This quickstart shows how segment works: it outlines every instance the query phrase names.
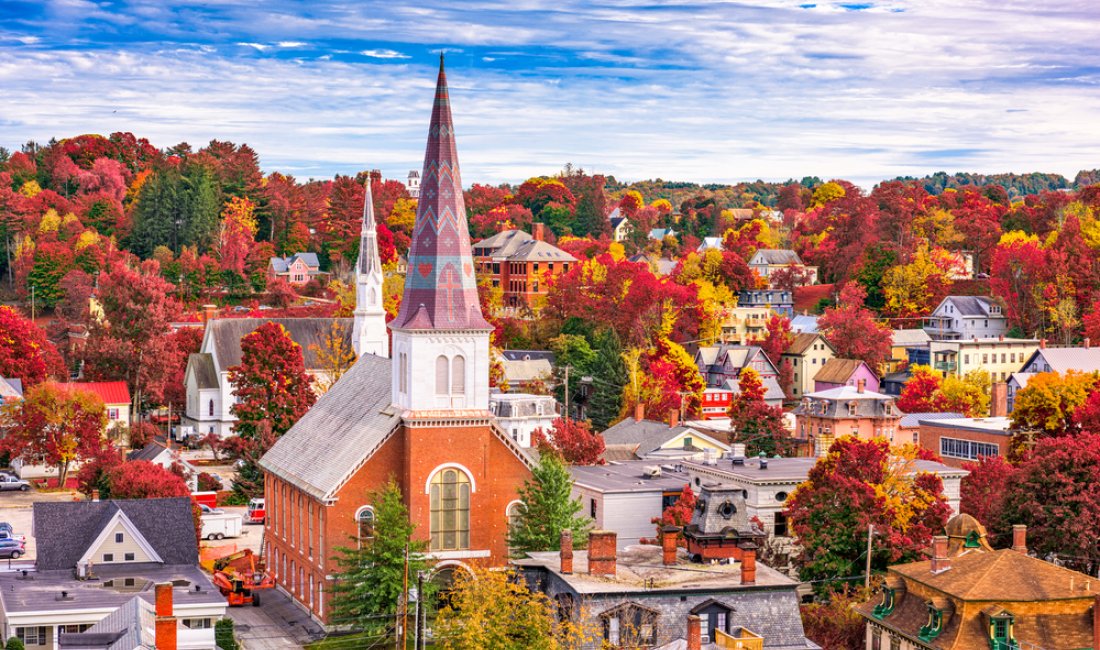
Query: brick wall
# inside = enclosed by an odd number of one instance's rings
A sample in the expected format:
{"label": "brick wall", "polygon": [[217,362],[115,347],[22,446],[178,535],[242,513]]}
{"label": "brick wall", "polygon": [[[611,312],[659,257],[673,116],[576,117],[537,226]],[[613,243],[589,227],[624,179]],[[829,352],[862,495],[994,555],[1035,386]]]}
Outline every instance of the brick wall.
{"label": "brick wall", "polygon": [[956,439],[996,445],[1000,456],[1007,456],[1009,436],[1003,434],[971,430],[945,426],[938,426],[929,423],[919,425],[919,443],[921,447],[940,454],[945,464],[959,469],[968,460],[941,455],[941,439],[945,437]]}

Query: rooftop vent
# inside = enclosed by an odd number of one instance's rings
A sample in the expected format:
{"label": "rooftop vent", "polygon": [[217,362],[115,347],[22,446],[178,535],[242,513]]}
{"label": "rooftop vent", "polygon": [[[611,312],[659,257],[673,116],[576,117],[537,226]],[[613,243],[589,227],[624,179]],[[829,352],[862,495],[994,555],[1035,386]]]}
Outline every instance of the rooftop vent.
{"label": "rooftop vent", "polygon": [[643,478],[649,479],[658,478],[662,476],[662,470],[660,466],[650,465],[652,466],[644,466],[642,470]]}

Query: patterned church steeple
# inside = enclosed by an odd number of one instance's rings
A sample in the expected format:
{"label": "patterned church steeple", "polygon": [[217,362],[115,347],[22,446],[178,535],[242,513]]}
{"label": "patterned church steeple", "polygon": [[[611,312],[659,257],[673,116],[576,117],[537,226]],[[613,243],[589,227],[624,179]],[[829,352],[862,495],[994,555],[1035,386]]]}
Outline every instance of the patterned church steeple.
{"label": "patterned church steeple", "polygon": [[389,344],[383,304],[383,280],[382,267],[378,249],[376,223],[374,217],[371,181],[368,177],[365,186],[365,197],[358,262],[356,269],[356,305],[354,313],[352,339],[353,346],[357,355],[372,354],[387,358],[389,351]]}

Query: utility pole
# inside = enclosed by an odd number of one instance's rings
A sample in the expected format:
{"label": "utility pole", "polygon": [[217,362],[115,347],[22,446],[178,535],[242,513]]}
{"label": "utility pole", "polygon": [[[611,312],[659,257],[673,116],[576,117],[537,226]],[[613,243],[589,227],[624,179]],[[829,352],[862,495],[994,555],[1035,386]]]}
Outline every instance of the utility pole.
{"label": "utility pole", "polygon": [[426,640],[424,636],[425,622],[425,612],[423,606],[424,592],[423,588],[424,580],[424,571],[418,571],[417,578],[416,628],[414,650],[422,650],[426,644]]}
{"label": "utility pole", "polygon": [[32,321],[36,320],[35,319],[35,289],[34,285],[31,285],[31,293]]}
{"label": "utility pole", "polygon": [[870,585],[871,571],[872,538],[874,533],[874,525],[869,523],[868,530],[866,557],[865,580],[865,588],[869,588]]}
{"label": "utility pole", "polygon": [[403,581],[403,590],[401,600],[401,616],[398,633],[398,650],[405,650],[407,646],[407,634],[408,594],[409,547],[406,543],[404,558]]}
{"label": "utility pole", "polygon": [[567,365],[563,366],[564,374],[564,395],[565,419],[568,421],[571,417],[569,400],[570,402],[569,385],[569,373],[572,367]]}

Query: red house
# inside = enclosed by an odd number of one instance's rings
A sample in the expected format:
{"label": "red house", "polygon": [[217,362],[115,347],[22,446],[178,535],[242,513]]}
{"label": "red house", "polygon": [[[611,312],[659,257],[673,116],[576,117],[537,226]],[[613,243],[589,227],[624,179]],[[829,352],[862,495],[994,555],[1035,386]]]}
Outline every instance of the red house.
{"label": "red house", "polygon": [[392,334],[391,359],[366,353],[260,460],[265,473],[267,563],[282,588],[321,622],[328,623],[330,581],[337,570],[335,547],[366,542],[374,535],[375,511],[369,495],[393,477],[399,485],[418,537],[425,539],[436,562],[435,579],[445,583],[453,572],[475,565],[502,566],[507,562],[506,535],[509,518],[521,507],[516,491],[530,475],[531,459],[494,421],[489,411],[489,325],[482,316],[478,300],[445,75],[441,66],[432,116],[418,208],[401,311],[390,324]]}

